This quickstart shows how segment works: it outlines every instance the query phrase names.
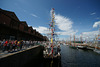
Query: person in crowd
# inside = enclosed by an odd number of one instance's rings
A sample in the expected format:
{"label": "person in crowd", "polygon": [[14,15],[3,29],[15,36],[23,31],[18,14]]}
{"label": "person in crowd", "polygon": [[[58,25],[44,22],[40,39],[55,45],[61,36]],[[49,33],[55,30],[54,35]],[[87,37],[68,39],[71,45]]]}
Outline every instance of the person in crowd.
{"label": "person in crowd", "polygon": [[8,44],[8,40],[4,42],[3,47],[3,52],[9,48],[7,48]]}
{"label": "person in crowd", "polygon": [[1,40],[1,48],[2,52],[4,47],[3,46],[5,42],[5,40],[4,38],[2,42]]}
{"label": "person in crowd", "polygon": [[20,51],[20,41],[17,41],[17,47],[16,45],[18,51],[19,49]]}
{"label": "person in crowd", "polygon": [[58,45],[57,48],[57,53],[60,53],[61,49],[60,50],[60,45]]}
{"label": "person in crowd", "polygon": [[7,46],[7,51],[10,52],[11,52],[12,47],[12,43],[11,40],[9,40]]}
{"label": "person in crowd", "polygon": [[20,51],[22,48],[23,44],[23,40],[21,40],[20,43]]}
{"label": "person in crowd", "polygon": [[[17,50],[22,50],[23,48],[26,49],[26,46],[28,48],[33,46],[37,44],[35,43],[41,43],[41,44],[45,43],[46,44],[45,42],[33,41],[29,40],[31,41],[27,41],[19,40],[21,41],[15,40],[5,40],[5,38],[2,42],[0,39],[0,50],[2,50],[2,52],[7,51],[11,53],[12,52],[19,51]],[[50,47],[48,45],[48,51],[51,51],[49,49]]]}
{"label": "person in crowd", "polygon": [[13,48],[13,40],[11,40],[9,41],[10,47],[10,52],[12,52]]}
{"label": "person in crowd", "polygon": [[14,52],[16,48],[17,50],[17,40],[15,40],[13,46],[13,47]]}
{"label": "person in crowd", "polygon": [[2,49],[1,44],[2,41],[0,39],[0,49]]}

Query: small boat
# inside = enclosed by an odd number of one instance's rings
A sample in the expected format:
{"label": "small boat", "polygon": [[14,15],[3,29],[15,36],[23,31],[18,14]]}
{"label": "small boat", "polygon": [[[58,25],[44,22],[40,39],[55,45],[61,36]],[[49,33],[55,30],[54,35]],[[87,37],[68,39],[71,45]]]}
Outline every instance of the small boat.
{"label": "small boat", "polygon": [[97,43],[94,50],[94,52],[95,52],[99,54],[100,54],[100,45],[99,47]]}
{"label": "small boat", "polygon": [[98,49],[94,49],[94,53],[95,52],[99,54],[100,54],[100,50]]}
{"label": "small boat", "polygon": [[87,47],[87,50],[92,50],[93,52],[94,48],[95,47]]}
{"label": "small boat", "polygon": [[87,49],[87,46],[82,46],[80,45],[76,47],[79,49]]}
{"label": "small boat", "polygon": [[72,42],[69,46],[70,48],[77,49],[77,46],[73,43]]}

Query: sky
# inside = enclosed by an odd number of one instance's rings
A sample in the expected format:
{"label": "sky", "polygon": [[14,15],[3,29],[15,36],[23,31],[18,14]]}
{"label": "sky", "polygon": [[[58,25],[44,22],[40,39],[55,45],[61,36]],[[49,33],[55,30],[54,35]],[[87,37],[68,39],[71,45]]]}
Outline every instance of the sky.
{"label": "sky", "polygon": [[75,35],[76,39],[79,40],[80,40],[80,37],[83,37],[84,41],[85,39],[89,40],[93,40],[99,33],[100,17],[100,0],[0,0],[0,8],[6,10],[10,11],[15,12],[15,13],[21,22],[22,21],[26,21],[29,26],[31,26],[42,34],[47,36],[47,35],[49,32],[48,27],[49,29],[49,24],[51,20],[50,12],[52,8],[55,8],[55,15],[56,31],[54,31],[58,33],[59,40],[69,40],[70,36],[71,36],[72,40],[74,35]]}

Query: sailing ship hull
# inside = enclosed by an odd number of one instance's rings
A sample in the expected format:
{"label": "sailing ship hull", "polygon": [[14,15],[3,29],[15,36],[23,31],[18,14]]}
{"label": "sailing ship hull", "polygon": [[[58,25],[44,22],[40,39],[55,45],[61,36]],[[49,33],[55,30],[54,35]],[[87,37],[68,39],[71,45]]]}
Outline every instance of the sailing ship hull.
{"label": "sailing ship hull", "polygon": [[96,46],[94,50],[94,52],[98,53],[99,55],[100,53],[100,46]]}
{"label": "sailing ship hull", "polygon": [[100,54],[100,50],[98,49],[94,49],[94,53],[95,52],[99,54]]}
{"label": "sailing ship hull", "polygon": [[58,56],[56,57],[51,58],[51,57],[44,58],[43,67],[61,67],[61,56]]}
{"label": "sailing ship hull", "polygon": [[87,47],[87,50],[92,50],[93,52],[94,48],[92,47]]}
{"label": "sailing ship hull", "polygon": [[87,46],[77,46],[78,49],[82,49],[87,50]]}
{"label": "sailing ship hull", "polygon": [[78,47],[70,45],[69,47],[74,49],[78,49],[76,48]]}

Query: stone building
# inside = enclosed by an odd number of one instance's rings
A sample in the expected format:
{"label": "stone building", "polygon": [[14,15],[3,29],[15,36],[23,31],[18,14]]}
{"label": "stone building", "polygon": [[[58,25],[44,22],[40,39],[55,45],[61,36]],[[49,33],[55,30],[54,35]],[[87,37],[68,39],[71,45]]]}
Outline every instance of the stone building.
{"label": "stone building", "polygon": [[14,12],[9,11],[1,9],[0,10],[0,40],[3,39],[11,39],[16,40],[14,39],[21,40],[29,40],[40,41],[44,41],[49,40],[47,38],[38,32],[30,26],[31,27],[28,26],[26,21],[20,21]]}

